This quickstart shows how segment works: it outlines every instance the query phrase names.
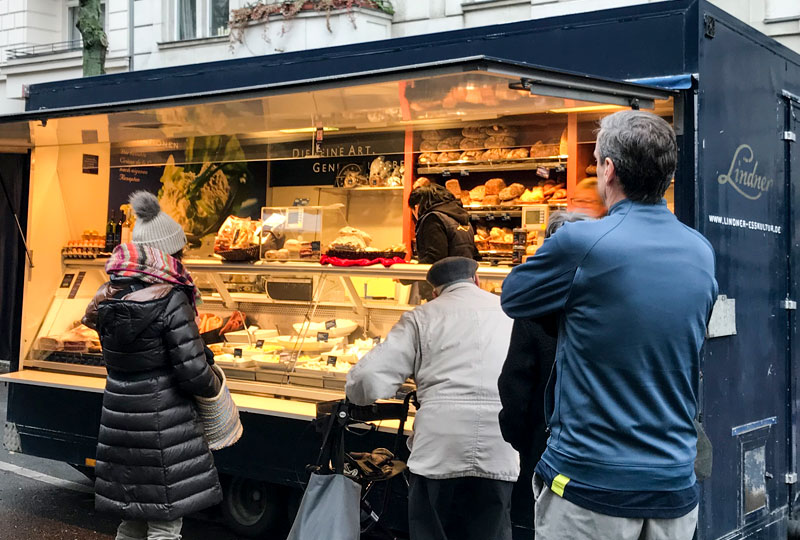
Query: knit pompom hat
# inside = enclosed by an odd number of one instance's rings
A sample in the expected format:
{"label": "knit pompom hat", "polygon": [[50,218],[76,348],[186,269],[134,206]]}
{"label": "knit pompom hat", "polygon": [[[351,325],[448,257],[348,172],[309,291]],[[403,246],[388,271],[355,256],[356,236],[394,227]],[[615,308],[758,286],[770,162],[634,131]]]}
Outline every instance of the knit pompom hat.
{"label": "knit pompom hat", "polygon": [[137,219],[132,232],[132,243],[143,245],[158,249],[168,254],[172,255],[181,251],[188,241],[181,226],[172,218],[161,210],[159,202],[155,195],[146,191],[139,191],[132,194],[129,199],[130,204]]}

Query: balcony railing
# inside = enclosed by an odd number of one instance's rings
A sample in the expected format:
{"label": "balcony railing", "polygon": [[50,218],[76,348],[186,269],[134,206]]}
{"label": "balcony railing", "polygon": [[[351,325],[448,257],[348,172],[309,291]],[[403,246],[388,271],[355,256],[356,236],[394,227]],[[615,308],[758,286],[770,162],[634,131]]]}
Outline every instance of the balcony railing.
{"label": "balcony railing", "polygon": [[76,40],[67,41],[45,44],[37,44],[11,48],[6,50],[6,56],[7,60],[12,60],[62,53],[81,49],[83,46],[81,38]]}

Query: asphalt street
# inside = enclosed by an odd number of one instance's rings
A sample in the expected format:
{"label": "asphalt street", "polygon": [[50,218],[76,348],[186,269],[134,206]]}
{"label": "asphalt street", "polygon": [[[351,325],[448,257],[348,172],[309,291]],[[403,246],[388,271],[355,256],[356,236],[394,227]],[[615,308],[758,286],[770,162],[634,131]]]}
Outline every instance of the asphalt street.
{"label": "asphalt street", "polygon": [[[95,513],[91,482],[83,475],[64,463],[9,452],[0,447],[0,540],[113,540],[118,522],[115,518]],[[183,535],[184,540],[233,540],[239,538],[217,522],[214,511],[185,520]],[[0,420],[4,429],[6,415],[7,385],[3,382],[0,386]]]}

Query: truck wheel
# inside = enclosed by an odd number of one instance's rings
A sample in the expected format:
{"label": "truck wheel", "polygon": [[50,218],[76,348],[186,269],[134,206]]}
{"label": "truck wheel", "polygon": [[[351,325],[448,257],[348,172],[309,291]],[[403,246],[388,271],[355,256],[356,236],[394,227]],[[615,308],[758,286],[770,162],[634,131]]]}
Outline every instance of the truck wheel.
{"label": "truck wheel", "polygon": [[265,482],[241,477],[231,477],[223,485],[224,495],[221,507],[222,513],[228,527],[237,534],[249,538],[256,538],[282,525],[286,513],[278,486],[272,485]]}

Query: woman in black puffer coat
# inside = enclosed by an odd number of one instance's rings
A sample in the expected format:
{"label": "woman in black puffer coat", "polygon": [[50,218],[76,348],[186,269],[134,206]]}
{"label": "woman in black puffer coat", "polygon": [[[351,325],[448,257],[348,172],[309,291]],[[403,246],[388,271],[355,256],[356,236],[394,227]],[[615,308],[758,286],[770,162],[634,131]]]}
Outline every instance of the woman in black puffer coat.
{"label": "woman in black puffer coat", "polygon": [[106,267],[111,280],[103,285],[87,309],[84,323],[98,330],[108,371],[98,442],[95,485],[97,510],[115,514],[123,520],[117,532],[116,540],[151,539],[179,539],[183,516],[221,502],[222,494],[212,455],[205,440],[202,425],[195,411],[194,396],[212,397],[218,393],[221,383],[207,363],[204,346],[195,323],[197,290],[178,259],[186,240],[181,227],[161,210],[154,196],[140,192],[131,201],[138,218],[133,234],[134,243],[117,246]]}

